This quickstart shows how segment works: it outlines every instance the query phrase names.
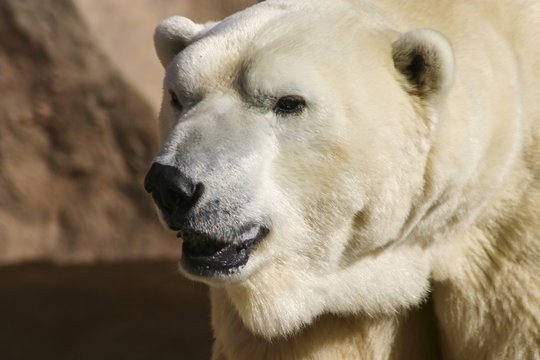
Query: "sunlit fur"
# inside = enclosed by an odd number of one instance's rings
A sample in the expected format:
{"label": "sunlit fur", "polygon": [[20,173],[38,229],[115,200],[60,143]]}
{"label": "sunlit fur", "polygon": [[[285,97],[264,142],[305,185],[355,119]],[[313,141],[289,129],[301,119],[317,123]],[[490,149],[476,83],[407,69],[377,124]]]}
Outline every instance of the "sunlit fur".
{"label": "sunlit fur", "polygon": [[[414,310],[432,293],[438,330],[432,340],[441,344],[444,359],[527,359],[540,357],[540,100],[540,47],[534,38],[540,26],[540,4],[533,1],[438,1],[268,0],[215,24],[199,25],[178,17],[168,19],[156,29],[156,51],[166,69],[160,124],[163,147],[154,161],[179,168],[194,181],[203,182],[206,190],[195,212],[210,206],[216,217],[204,217],[192,225],[218,235],[249,221],[266,222],[271,233],[255,249],[246,266],[236,274],[201,277],[186,273],[190,278],[210,284],[215,342],[213,359],[367,359],[436,358],[433,348],[410,345],[429,335],[424,327],[409,325],[426,314]],[[276,100],[287,95],[301,96],[307,104],[300,113],[285,115],[274,112]],[[181,112],[171,106],[169,91],[173,91],[183,105]]]}

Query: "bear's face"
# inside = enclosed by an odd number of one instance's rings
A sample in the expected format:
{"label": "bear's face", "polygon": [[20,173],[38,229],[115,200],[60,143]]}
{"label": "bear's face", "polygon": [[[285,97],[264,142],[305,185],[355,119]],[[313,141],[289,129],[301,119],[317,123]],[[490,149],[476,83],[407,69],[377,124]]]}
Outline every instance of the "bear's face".
{"label": "bear's face", "polygon": [[[413,244],[402,247],[412,224],[411,210],[422,193],[429,142],[430,117],[419,115],[420,106],[407,90],[407,73],[398,66],[394,41],[400,36],[376,18],[362,25],[348,11],[337,6],[332,10],[275,6],[271,3],[258,5],[215,25],[201,26],[181,18],[171,18],[161,24],[156,33],[156,47],[166,68],[160,126],[163,145],[147,177],[145,186],[155,199],[165,224],[183,238],[182,272],[191,278],[211,284],[223,284],[247,327],[267,337],[292,331],[322,312],[387,311],[419,301],[427,285],[426,259]],[[313,28],[312,22],[336,23],[332,28]],[[389,261],[407,275],[389,273]],[[411,286],[400,285],[404,278],[415,283]],[[352,281],[358,284],[344,286],[342,282]]]}

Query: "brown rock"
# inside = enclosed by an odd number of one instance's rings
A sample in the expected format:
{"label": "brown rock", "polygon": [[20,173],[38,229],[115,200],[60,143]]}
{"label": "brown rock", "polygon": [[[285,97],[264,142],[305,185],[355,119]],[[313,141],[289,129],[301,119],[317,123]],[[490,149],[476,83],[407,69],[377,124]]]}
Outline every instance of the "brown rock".
{"label": "brown rock", "polygon": [[0,263],[13,262],[25,259],[49,258],[59,261],[89,261],[99,259],[118,259],[165,256],[178,257],[179,251],[173,237],[161,230],[149,198],[142,189],[143,177],[157,148],[154,113],[145,100],[125,82],[93,42],[76,9],[70,0],[3,0],[0,6]]}

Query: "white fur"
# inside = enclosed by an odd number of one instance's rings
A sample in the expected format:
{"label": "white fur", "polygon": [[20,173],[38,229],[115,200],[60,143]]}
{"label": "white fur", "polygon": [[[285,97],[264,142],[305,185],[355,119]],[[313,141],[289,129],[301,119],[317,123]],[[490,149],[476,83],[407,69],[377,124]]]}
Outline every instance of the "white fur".
{"label": "white fur", "polygon": [[[394,1],[268,0],[217,23],[204,26],[179,18],[168,19],[156,29],[156,50],[166,69],[164,101],[160,117],[163,146],[155,161],[179,168],[191,178],[207,184],[200,208],[220,199],[214,210],[222,215],[199,225],[224,236],[229,228],[251,221],[269,221],[271,232],[257,247],[246,266],[236,274],[207,277],[188,276],[211,285],[216,359],[275,358],[337,359],[430,358],[437,356],[429,345],[399,350],[427,333],[425,326],[410,326],[421,317],[414,307],[421,304],[432,289],[439,336],[445,358],[512,359],[537,358],[540,341],[540,184],[540,104],[540,50],[533,37],[540,24],[540,7],[536,2]],[[307,104],[301,113],[284,116],[273,111],[278,98],[289,95],[302,96]],[[170,106],[169,90],[174,92],[184,107],[181,113]]]}
{"label": "white fur", "polygon": [[164,67],[168,65],[176,55],[196,37],[196,35],[202,31],[204,27],[203,25],[197,24],[186,18],[178,16],[173,16],[161,22],[156,29],[154,35],[154,40],[156,52],[161,62]]}

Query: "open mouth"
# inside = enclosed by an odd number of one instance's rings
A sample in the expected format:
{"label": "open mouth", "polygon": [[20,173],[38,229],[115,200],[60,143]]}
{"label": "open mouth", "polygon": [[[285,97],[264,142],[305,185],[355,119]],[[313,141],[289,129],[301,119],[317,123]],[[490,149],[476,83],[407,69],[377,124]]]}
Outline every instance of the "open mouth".
{"label": "open mouth", "polygon": [[185,230],[178,233],[178,237],[183,238],[182,255],[181,264],[185,270],[195,275],[202,276],[210,276],[234,274],[248,262],[252,249],[267,235],[269,231],[267,227],[259,225],[252,225],[233,240],[226,240],[216,239],[199,233],[194,231]]}

